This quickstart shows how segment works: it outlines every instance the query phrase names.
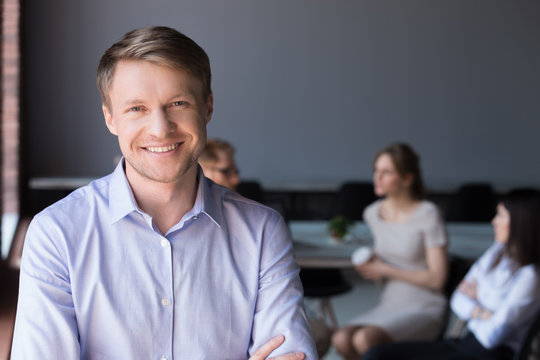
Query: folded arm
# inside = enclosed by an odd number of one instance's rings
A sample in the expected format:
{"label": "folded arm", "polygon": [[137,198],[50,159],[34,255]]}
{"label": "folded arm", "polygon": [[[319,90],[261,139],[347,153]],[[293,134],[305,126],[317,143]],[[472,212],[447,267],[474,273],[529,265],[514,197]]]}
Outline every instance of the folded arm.
{"label": "folded arm", "polygon": [[516,332],[523,328],[531,319],[532,314],[536,313],[539,307],[540,290],[536,273],[530,265],[527,269],[523,268],[508,290],[508,294],[497,308],[493,309],[486,309],[479,303],[481,309],[473,309],[472,317],[469,321],[469,327],[474,333],[479,342],[485,347],[490,349],[502,344],[509,338],[515,336]]}
{"label": "folded arm", "polygon": [[497,248],[492,246],[478,259],[474,263],[469,270],[452,295],[450,303],[452,311],[456,314],[459,319],[466,321],[481,315],[481,310],[484,309],[477,299],[478,279],[481,279],[492,264],[494,254],[497,252]]}
{"label": "folded arm", "polygon": [[292,253],[292,244],[285,224],[280,217],[273,226],[268,226],[264,234],[264,241],[261,255],[259,275],[259,292],[254,316],[252,332],[252,341],[250,347],[250,354],[256,355],[255,350],[260,348],[272,337],[283,334],[286,340],[270,355],[275,356],[299,352],[303,352],[307,359],[316,359],[317,355],[309,324],[303,306],[303,296],[302,287],[299,276],[299,270]]}

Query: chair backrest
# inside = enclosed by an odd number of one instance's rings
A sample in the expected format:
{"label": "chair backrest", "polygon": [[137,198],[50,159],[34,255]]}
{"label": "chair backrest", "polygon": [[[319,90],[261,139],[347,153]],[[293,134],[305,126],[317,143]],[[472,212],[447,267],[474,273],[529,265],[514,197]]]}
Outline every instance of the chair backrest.
{"label": "chair backrest", "polygon": [[259,202],[261,202],[263,198],[263,190],[259,182],[255,181],[247,181],[242,180],[238,185],[237,190],[238,193],[247,198]]}
{"label": "chair backrest", "polygon": [[448,303],[444,319],[445,324],[439,336],[440,339],[446,336],[453,337],[459,337],[465,324],[459,320],[452,323],[451,321],[452,315],[452,310],[451,312],[449,301],[454,291],[467,273],[474,261],[470,259],[454,255],[450,255],[449,260],[449,271],[447,280],[444,289],[444,296],[448,299]]}
{"label": "chair backrest", "polygon": [[465,276],[472,265],[474,260],[455,255],[450,255],[449,260],[449,272],[447,280],[445,285],[444,292],[445,296],[449,299],[454,291]]}
{"label": "chair backrest", "polygon": [[470,222],[481,222],[490,221],[495,214],[496,196],[491,184],[487,183],[469,183],[461,186],[451,200],[449,206],[447,213],[445,215],[447,221]]}
{"label": "chair backrest", "polygon": [[364,208],[377,199],[376,195],[374,193],[373,184],[370,182],[356,182],[352,181],[343,183],[340,188],[337,195],[335,211],[335,215],[342,215],[352,220],[362,220]]}
{"label": "chair backrest", "polygon": [[520,347],[514,356],[514,360],[521,360],[540,359],[540,309],[534,316],[534,320],[533,320],[520,344]]}

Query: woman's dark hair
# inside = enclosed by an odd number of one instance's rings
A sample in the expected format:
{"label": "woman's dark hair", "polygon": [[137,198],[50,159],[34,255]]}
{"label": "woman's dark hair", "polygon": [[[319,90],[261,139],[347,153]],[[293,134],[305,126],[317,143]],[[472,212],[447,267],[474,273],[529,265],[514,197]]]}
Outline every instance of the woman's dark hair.
{"label": "woman's dark hair", "polygon": [[426,193],[424,183],[421,174],[421,170],[419,164],[419,157],[412,148],[412,147],[404,143],[394,143],[384,148],[377,153],[375,157],[375,161],[383,154],[389,155],[399,174],[403,177],[409,174],[413,176],[413,181],[409,190],[411,197],[417,200],[421,200],[426,197]]}
{"label": "woman's dark hair", "polygon": [[540,192],[535,189],[523,189],[512,190],[502,198],[500,203],[507,209],[510,215],[510,228],[508,241],[505,245],[505,250],[509,257],[513,259],[520,267],[531,264],[540,265]]}

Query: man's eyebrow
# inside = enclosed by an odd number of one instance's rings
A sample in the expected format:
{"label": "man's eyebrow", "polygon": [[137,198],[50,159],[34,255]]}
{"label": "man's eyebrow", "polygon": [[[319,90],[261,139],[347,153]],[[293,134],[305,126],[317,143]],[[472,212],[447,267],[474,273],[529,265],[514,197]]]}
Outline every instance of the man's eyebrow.
{"label": "man's eyebrow", "polygon": [[189,91],[184,91],[180,93],[178,93],[170,97],[170,99],[181,98],[189,98],[195,96]]}
{"label": "man's eyebrow", "polygon": [[121,103],[122,106],[134,105],[143,103],[144,101],[142,99],[134,98],[133,99],[129,99]]}

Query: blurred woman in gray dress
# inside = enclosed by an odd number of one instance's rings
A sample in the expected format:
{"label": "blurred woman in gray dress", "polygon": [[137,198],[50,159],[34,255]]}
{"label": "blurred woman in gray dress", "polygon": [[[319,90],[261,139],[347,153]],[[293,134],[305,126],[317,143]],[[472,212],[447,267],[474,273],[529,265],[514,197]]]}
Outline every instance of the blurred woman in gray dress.
{"label": "blurred woman in gray dress", "polygon": [[381,198],[366,208],[364,218],[370,228],[374,238],[374,255],[368,263],[354,267],[361,277],[366,279],[384,283],[381,298],[375,308],[359,316],[333,334],[332,343],[336,350],[345,359],[358,359],[373,346],[394,341],[435,339],[442,330],[447,301],[442,292],[448,272],[447,245],[447,237],[444,223],[436,206],[425,199],[425,191],[419,164],[419,158],[410,146],[398,143],[390,145],[377,153],[374,163],[374,192]]}

